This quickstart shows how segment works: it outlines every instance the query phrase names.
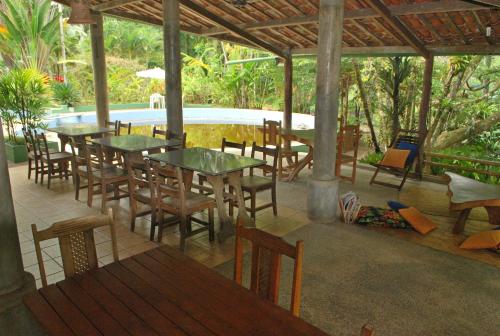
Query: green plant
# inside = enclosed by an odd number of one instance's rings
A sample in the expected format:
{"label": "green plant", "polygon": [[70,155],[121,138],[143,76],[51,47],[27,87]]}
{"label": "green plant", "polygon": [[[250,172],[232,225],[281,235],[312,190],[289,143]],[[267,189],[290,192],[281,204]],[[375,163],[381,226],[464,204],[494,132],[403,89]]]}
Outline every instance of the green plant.
{"label": "green plant", "polygon": [[45,113],[45,107],[50,103],[48,87],[43,76],[37,71],[33,69],[15,69],[0,78],[0,96],[2,96],[0,101],[2,117],[8,128],[9,139],[14,143],[18,143],[15,134],[15,126],[19,125],[25,128],[35,128],[44,127],[43,120]]}
{"label": "green plant", "polygon": [[52,85],[52,90],[54,99],[61,103],[70,107],[75,107],[78,102],[79,104],[80,99],[78,91],[69,83],[63,83],[57,82]]}
{"label": "green plant", "polygon": [[370,164],[378,163],[382,160],[384,153],[370,152],[372,153],[367,153],[361,160],[360,158],[360,162]]}

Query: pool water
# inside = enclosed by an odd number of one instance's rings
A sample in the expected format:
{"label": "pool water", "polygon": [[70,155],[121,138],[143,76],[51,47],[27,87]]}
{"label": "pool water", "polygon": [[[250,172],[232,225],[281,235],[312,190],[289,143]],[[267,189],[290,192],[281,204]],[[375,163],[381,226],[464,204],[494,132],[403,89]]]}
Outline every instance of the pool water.
{"label": "pool water", "polygon": [[[262,145],[262,134],[256,127],[263,125],[263,119],[280,121],[283,117],[283,112],[245,109],[215,108],[183,108],[184,128],[187,133],[187,147],[198,146],[212,148],[220,148],[223,136],[229,141],[240,142],[247,141],[247,146],[251,146],[253,140]],[[166,109],[158,109],[154,110],[144,109],[142,110],[110,111],[110,120],[119,120],[132,123],[132,133],[151,136],[154,124],[164,129],[166,121]],[[96,116],[95,112],[61,115],[46,120],[48,127],[55,127],[70,123],[96,123]],[[292,128],[314,128],[314,116],[294,113],[292,117]]]}

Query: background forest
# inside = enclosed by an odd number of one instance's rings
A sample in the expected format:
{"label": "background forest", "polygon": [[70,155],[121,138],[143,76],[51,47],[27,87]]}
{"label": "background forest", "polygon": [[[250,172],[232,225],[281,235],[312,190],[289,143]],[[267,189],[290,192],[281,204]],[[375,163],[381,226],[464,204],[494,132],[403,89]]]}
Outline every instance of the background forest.
{"label": "background forest", "polygon": [[[51,102],[65,105],[93,104],[94,100],[90,40],[88,26],[68,25],[65,21],[68,16],[66,10],[45,0],[0,0],[0,52],[1,56],[0,71],[4,76],[13,69],[31,68],[49,77]],[[500,160],[500,56],[435,57],[431,107],[428,120],[429,130],[426,147],[450,153],[493,160]],[[208,104],[225,107],[283,110],[283,65],[269,53],[194,35],[182,34],[181,41],[183,60],[183,92],[185,104]],[[417,128],[423,73],[423,59],[416,57],[368,57],[363,58],[343,58],[342,65],[341,99],[342,113],[347,120],[360,122],[367,135],[365,139],[374,152],[380,152],[389,142],[397,127]],[[147,102],[153,92],[164,92],[163,81],[136,77],[136,71],[163,66],[163,40],[161,27],[157,27],[105,17],[104,26],[109,95],[110,103]],[[316,58],[294,57],[293,112],[314,114],[315,98]],[[240,61],[258,58],[257,62]]]}

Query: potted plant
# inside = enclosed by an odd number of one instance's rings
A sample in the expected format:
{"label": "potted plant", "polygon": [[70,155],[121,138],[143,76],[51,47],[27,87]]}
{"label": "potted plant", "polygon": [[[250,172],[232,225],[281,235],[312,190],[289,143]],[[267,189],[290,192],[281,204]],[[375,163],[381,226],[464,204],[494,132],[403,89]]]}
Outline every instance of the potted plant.
{"label": "potted plant", "polygon": [[80,100],[78,93],[70,83],[66,83],[57,81],[52,84],[53,96],[55,100],[59,102],[60,104],[65,105],[69,108],[70,112],[73,112],[76,105]]}
{"label": "potted plant", "polygon": [[[27,160],[27,150],[24,142],[24,138],[17,136],[17,132],[22,128],[31,129],[44,128],[43,118],[45,114],[45,107],[50,103],[49,92],[44,76],[34,69],[14,69],[0,78],[0,115],[7,129],[8,138],[6,142],[6,150],[8,160],[14,162],[21,162]],[[53,148],[57,148],[57,143],[49,145]]]}

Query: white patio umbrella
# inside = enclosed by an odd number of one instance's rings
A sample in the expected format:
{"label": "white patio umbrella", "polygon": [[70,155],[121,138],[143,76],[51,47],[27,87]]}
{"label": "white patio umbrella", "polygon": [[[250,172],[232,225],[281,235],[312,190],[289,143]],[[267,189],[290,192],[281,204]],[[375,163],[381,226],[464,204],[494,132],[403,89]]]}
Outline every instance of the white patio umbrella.
{"label": "white patio umbrella", "polygon": [[152,68],[154,69],[150,69],[136,72],[136,75],[139,77],[146,78],[161,79],[165,79],[165,72],[163,69],[159,68]]}

